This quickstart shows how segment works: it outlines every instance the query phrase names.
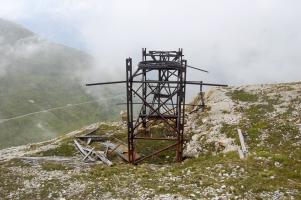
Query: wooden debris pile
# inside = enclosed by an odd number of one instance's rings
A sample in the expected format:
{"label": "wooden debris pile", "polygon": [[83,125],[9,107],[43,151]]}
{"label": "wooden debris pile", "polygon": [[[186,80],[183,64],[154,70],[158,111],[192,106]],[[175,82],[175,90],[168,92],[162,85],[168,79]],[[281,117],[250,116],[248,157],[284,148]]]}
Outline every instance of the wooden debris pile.
{"label": "wooden debris pile", "polygon": [[[93,162],[100,161],[109,166],[113,165],[113,162],[107,158],[114,154],[121,158],[123,161],[128,162],[128,148],[126,144],[116,138],[113,140],[117,142],[113,142],[109,140],[111,139],[107,136],[91,135],[94,133],[98,130],[99,127],[94,127],[96,128],[90,129],[87,133],[86,131],[86,135],[78,136],[77,135],[75,140],[74,138],[74,143],[76,147],[83,156],[83,161],[86,162]],[[102,147],[103,151],[99,150],[92,146],[93,143],[98,145]],[[136,154],[136,158],[140,158],[140,154]]]}
{"label": "wooden debris pile", "polygon": [[94,146],[93,148],[92,148],[87,145],[88,146],[84,146],[80,144],[77,140],[74,140],[75,145],[82,155],[84,156],[83,161],[85,162],[87,161],[94,162],[99,159],[100,160],[104,163],[110,166],[113,164],[110,160],[107,159],[107,152],[100,151],[96,151]]}

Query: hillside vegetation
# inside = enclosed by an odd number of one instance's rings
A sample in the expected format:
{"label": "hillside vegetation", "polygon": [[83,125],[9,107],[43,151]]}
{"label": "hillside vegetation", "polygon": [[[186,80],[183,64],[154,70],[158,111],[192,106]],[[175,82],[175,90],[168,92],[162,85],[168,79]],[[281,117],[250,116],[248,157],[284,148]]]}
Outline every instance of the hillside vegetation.
{"label": "hillside vegetation", "polygon": [[[77,106],[72,106],[74,104],[96,100],[97,95],[88,94],[83,83],[89,81],[84,79],[84,75],[91,67],[93,58],[87,54],[82,52],[62,45],[51,43],[39,37],[33,33],[11,22],[0,19],[0,149],[7,147],[47,140],[58,136],[69,131],[76,129],[99,120],[114,120],[118,115],[120,108],[116,108],[115,103],[121,101],[121,97],[97,102],[84,104]],[[26,114],[57,107],[67,106],[71,105],[63,109],[54,110],[8,121],[4,120]],[[101,94],[106,97],[114,96],[116,92],[102,90]],[[94,92],[100,93],[99,89]]]}
{"label": "hillside vegetation", "polygon": [[[6,199],[56,199],[60,198],[73,199],[233,199],[301,199],[301,131],[300,125],[301,98],[300,100],[301,83],[289,83],[291,84],[257,85],[214,89],[207,92],[205,98],[207,106],[204,111],[198,111],[187,115],[186,136],[189,141],[186,145],[185,152],[187,159],[182,163],[174,163],[165,156],[155,158],[137,166],[125,164],[113,158],[114,166],[109,167],[100,163],[94,164],[85,164],[73,144],[74,135],[80,134],[82,131],[76,131],[51,141],[8,149],[0,151],[0,177],[2,181],[0,185],[0,196]],[[107,135],[126,141],[126,125],[120,122],[108,123],[97,123],[99,130],[94,134]],[[246,159],[240,159],[236,149],[240,146],[237,133],[237,127],[243,130],[249,153]],[[65,162],[58,162],[43,160],[29,161],[21,157],[25,155],[46,158],[50,156],[59,156],[70,160]],[[196,104],[199,98],[195,98]]]}

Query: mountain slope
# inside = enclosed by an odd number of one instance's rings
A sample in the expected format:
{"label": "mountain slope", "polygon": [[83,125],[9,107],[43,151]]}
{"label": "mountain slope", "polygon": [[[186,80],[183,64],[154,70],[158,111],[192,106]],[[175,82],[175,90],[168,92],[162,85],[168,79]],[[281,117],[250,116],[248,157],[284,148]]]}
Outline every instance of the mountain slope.
{"label": "mountain slope", "polygon": [[[0,19],[0,149],[5,147],[46,140],[57,136],[65,132],[73,130],[90,123],[101,120],[111,120],[118,116],[119,109],[113,106],[116,101],[120,102],[120,98],[115,100],[102,101],[75,106],[71,105],[96,100],[94,95],[88,94],[83,85],[85,75],[89,70],[93,60],[92,57],[80,51],[61,45],[52,43],[40,38],[33,33],[13,23]],[[8,121],[4,119],[9,119],[14,117],[52,108],[66,106],[67,104],[72,106],[55,110]],[[101,91],[104,97],[109,96],[114,96],[116,93]]]}
{"label": "mountain slope", "polygon": [[[198,111],[188,115],[185,134],[189,140],[185,150],[187,156],[193,157],[181,163],[168,163],[164,162],[167,158],[158,156],[163,162],[150,161],[136,166],[124,164],[114,159],[114,166],[109,167],[100,163],[83,163],[82,158],[73,145],[74,136],[83,132],[88,128],[70,133],[57,139],[42,143],[1,150],[0,155],[0,177],[2,181],[0,185],[0,194],[6,199],[55,199],[59,198],[74,199],[234,199],[301,199],[301,130],[300,123],[301,101],[300,97],[301,83],[289,83],[291,84],[258,85],[212,89],[206,93],[205,100],[207,106],[204,111]],[[100,127],[95,134],[110,136],[126,141],[126,125],[120,122],[102,123],[94,125]],[[249,152],[247,159],[240,159],[236,149],[240,146],[236,128],[241,128],[245,134],[245,139]],[[67,161],[52,161],[53,157],[67,159]],[[25,156],[36,156],[36,159],[29,160],[21,157]],[[196,97],[195,104],[200,100]]]}
{"label": "mountain slope", "polygon": [[288,147],[285,153],[293,153],[297,148],[292,151],[291,147],[300,145],[299,128],[299,124],[301,124],[301,83],[291,83],[289,84],[261,85],[255,85],[236,87],[225,88],[209,91],[206,95],[207,107],[205,112],[201,112],[195,113],[189,116],[190,122],[187,131],[193,135],[192,141],[188,145],[187,154],[191,156],[196,156],[200,153],[207,150],[207,146],[202,146],[202,144],[210,145],[216,150],[225,152],[235,150],[239,141],[237,131],[238,128],[243,130],[248,144],[250,148],[255,149],[259,151],[268,146],[270,153],[275,153],[280,150],[283,153],[284,148]]}

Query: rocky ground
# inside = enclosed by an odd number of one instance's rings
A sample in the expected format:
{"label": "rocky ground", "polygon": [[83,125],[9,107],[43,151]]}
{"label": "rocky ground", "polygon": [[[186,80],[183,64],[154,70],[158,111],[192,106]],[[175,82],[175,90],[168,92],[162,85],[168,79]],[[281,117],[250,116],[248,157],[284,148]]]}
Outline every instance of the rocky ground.
{"label": "rocky ground", "polygon": [[[107,134],[122,140],[126,138],[126,127],[122,122],[108,123],[97,123],[66,135],[57,139],[45,142],[0,150],[0,199],[276,199],[301,199],[301,83],[292,83],[288,84],[264,85],[255,85],[212,89],[205,94],[206,109],[193,112],[187,116],[186,135],[189,140],[186,145],[185,152],[187,158],[183,163],[161,162],[150,162],[135,166],[126,164],[116,158],[112,158],[115,165],[109,167],[101,163],[84,163],[81,156],[74,147],[73,140],[75,135],[82,134],[94,127],[99,127],[98,134],[102,135]],[[248,150],[248,155],[246,159],[240,159],[237,151],[240,146],[237,130],[239,128],[243,131]],[[200,98],[196,98],[194,103],[198,103]]]}

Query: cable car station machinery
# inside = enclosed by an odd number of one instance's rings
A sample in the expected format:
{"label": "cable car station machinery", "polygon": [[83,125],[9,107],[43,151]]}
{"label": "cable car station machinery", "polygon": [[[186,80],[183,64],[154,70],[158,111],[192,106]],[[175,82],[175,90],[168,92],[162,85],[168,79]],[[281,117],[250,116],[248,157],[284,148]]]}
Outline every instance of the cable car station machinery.
{"label": "cable car station machinery", "polygon": [[[205,72],[207,71],[187,65],[187,61],[183,57],[182,49],[175,51],[148,51],[144,48],[142,51],[142,61],[138,63],[138,67],[133,72],[133,66],[131,57],[126,59],[126,81],[107,82],[87,84],[87,86],[126,83],[126,89],[127,109],[128,157],[129,163],[136,164],[146,159],[154,156],[168,150],[175,149],[175,160],[180,163],[183,159],[184,135],[185,106],[189,104],[185,104],[186,85],[197,85],[201,88],[204,86],[227,86],[220,84],[211,84],[200,81],[187,81],[186,78],[187,67]],[[140,156],[136,153],[138,145],[143,141],[148,141],[166,143],[166,146],[154,149],[147,155]],[[169,130],[168,134],[164,133],[148,134],[150,127],[159,123],[164,124],[164,128]],[[137,111],[133,108],[136,104],[140,107]]]}

